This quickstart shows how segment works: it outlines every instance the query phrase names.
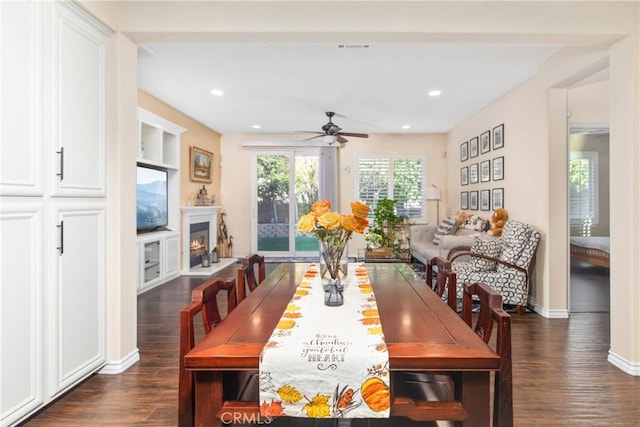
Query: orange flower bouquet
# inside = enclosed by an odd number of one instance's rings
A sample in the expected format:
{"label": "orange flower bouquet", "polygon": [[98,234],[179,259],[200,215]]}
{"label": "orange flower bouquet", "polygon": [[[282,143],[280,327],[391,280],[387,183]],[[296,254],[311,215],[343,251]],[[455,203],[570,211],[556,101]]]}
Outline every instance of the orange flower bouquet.
{"label": "orange flower bouquet", "polygon": [[351,203],[352,215],[344,215],[330,211],[332,205],[326,200],[318,200],[311,206],[311,212],[301,217],[298,222],[298,231],[305,233],[311,233],[318,237],[320,243],[321,265],[325,270],[320,269],[322,278],[328,273],[331,279],[340,280],[340,273],[346,276],[346,262],[342,266],[340,261],[346,257],[345,248],[353,232],[362,234],[369,223],[367,217],[370,208],[366,204],[356,201]]}

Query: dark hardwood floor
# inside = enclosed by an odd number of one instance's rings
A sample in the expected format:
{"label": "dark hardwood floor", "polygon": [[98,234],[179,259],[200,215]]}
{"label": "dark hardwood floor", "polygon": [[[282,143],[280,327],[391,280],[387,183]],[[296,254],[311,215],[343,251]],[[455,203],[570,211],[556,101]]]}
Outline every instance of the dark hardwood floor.
{"label": "dark hardwood floor", "polygon": [[[514,397],[514,425],[519,427],[550,426],[638,426],[640,422],[640,378],[628,375],[606,362],[609,345],[609,313],[601,312],[572,313],[570,319],[546,319],[534,313],[528,313],[523,316],[513,315],[512,322]],[[121,375],[94,375],[23,425],[30,426],[175,426],[177,422],[178,310],[190,301],[190,291],[205,278],[184,276],[138,296],[138,344],[141,358],[139,362]],[[227,268],[220,275],[235,277],[234,268]],[[393,426],[406,427],[404,423],[396,421]],[[298,422],[288,425],[302,426]]]}
{"label": "dark hardwood floor", "polygon": [[571,260],[570,269],[570,313],[595,312],[610,312],[610,279],[609,268],[593,265],[583,261],[575,260]]}

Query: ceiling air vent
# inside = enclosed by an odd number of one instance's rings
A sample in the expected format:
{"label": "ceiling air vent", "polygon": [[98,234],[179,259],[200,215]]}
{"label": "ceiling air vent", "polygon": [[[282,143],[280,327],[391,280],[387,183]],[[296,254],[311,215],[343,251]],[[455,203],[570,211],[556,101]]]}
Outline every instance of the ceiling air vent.
{"label": "ceiling air vent", "polygon": [[338,47],[342,49],[366,49],[370,47],[370,45],[368,44],[339,44]]}

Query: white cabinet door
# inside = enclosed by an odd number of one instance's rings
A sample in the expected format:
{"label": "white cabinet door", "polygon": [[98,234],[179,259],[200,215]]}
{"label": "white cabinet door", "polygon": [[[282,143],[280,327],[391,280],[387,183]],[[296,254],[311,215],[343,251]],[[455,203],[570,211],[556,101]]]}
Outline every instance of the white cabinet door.
{"label": "white cabinet door", "polygon": [[0,216],[0,293],[0,334],[2,341],[0,348],[0,425],[11,425],[40,406],[44,401],[43,382],[43,343],[44,339],[43,302],[43,215],[41,203],[20,201],[14,202],[3,201]]}
{"label": "white cabinet door", "polygon": [[0,338],[0,425],[14,425],[37,411],[59,394],[101,367],[106,362],[106,240],[105,157],[106,139],[106,43],[108,32],[72,2],[0,2]]}
{"label": "white cabinet door", "polygon": [[180,242],[179,235],[175,234],[176,235],[166,236],[165,239],[165,258],[164,279],[167,280],[171,278],[176,277],[180,274],[180,251],[179,246]]}
{"label": "white cabinet door", "polygon": [[41,83],[42,57],[40,40],[41,36],[41,6],[35,2],[0,2],[0,195],[43,195],[43,157],[41,115]]}
{"label": "white cabinet door", "polygon": [[49,127],[45,133],[50,139],[48,146],[52,169],[47,180],[52,183],[52,196],[100,197],[105,195],[106,165],[105,159],[106,137],[106,31],[73,4],[65,2],[50,4],[51,19],[48,35],[50,59],[46,89],[50,98],[49,107],[45,113],[45,120]]}
{"label": "white cabinet door", "polygon": [[106,211],[105,202],[61,201],[53,204],[53,215],[51,229],[56,230],[46,254],[52,261],[51,277],[56,279],[49,286],[49,306],[48,333],[50,396],[54,396],[103,365],[106,360],[106,271],[105,263]]}
{"label": "white cabinet door", "polygon": [[171,279],[180,275],[180,236],[178,232],[157,232],[138,235],[139,270],[139,274],[137,290],[139,294],[159,285]]}

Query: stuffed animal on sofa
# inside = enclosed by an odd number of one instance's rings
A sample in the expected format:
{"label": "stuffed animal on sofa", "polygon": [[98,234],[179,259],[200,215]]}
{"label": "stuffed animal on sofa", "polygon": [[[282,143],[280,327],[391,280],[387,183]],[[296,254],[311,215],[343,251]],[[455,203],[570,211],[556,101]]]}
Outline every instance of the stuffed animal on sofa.
{"label": "stuffed animal on sofa", "polygon": [[508,218],[508,211],[503,208],[497,208],[493,213],[490,221],[491,223],[489,230],[487,232],[488,235],[497,236],[501,236],[504,225]]}
{"label": "stuffed animal on sofa", "polygon": [[459,226],[459,227],[466,228],[468,223],[469,218],[473,216],[471,213],[467,213],[463,211],[460,211],[453,215],[457,218]]}

